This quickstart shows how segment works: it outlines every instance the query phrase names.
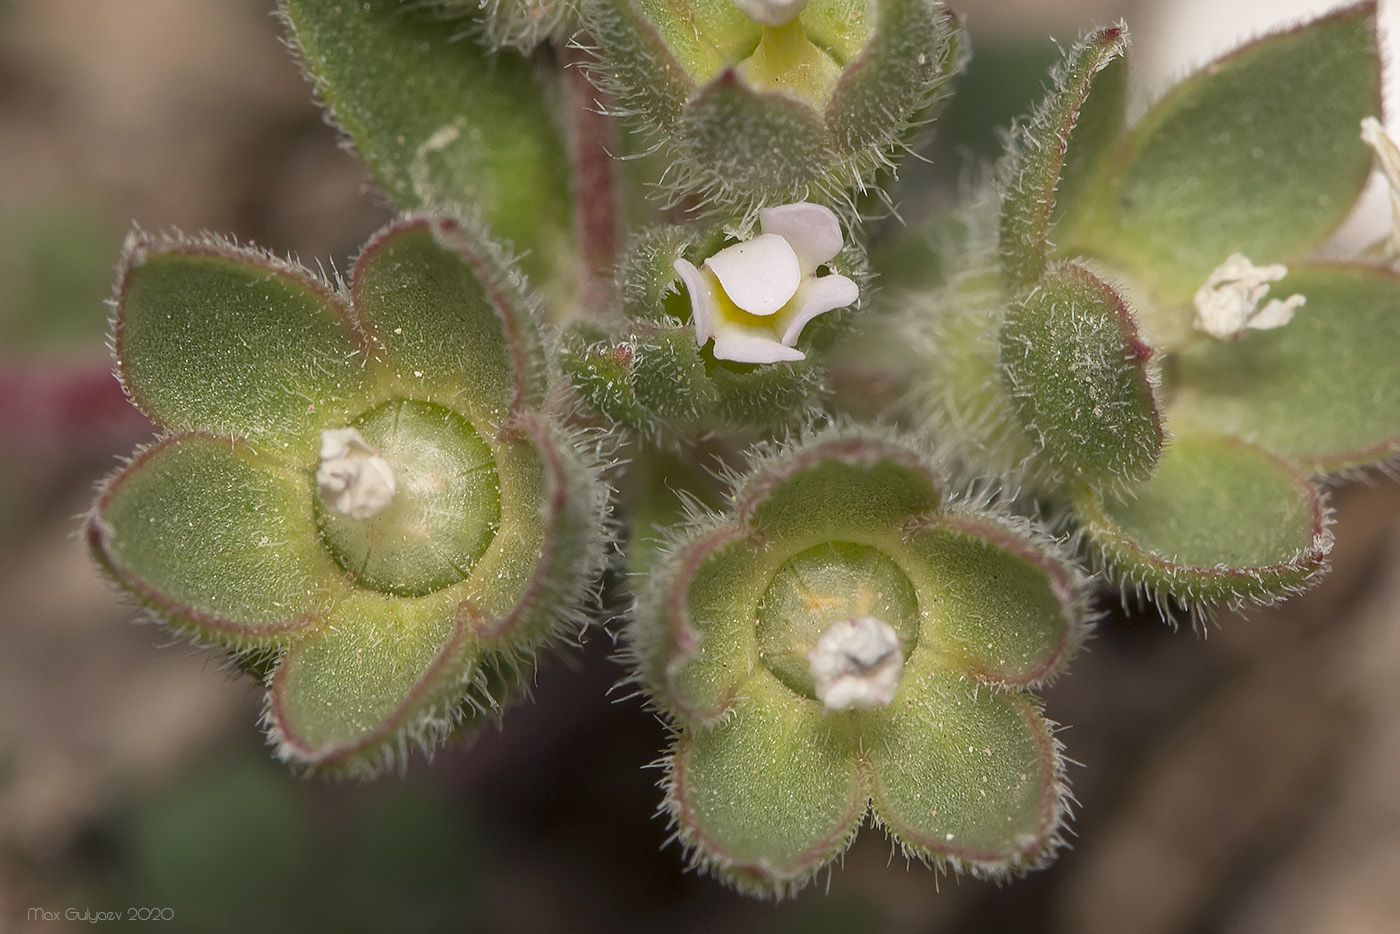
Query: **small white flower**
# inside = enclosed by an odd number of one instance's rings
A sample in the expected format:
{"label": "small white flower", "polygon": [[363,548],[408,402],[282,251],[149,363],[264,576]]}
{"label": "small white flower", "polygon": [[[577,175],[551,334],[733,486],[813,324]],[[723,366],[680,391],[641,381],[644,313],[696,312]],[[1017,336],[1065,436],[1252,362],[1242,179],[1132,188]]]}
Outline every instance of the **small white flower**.
{"label": "small white flower", "polygon": [[1303,295],[1295,294],[1283,300],[1271,299],[1260,308],[1269,291],[1269,284],[1283,279],[1288,271],[1286,266],[1279,264],[1257,267],[1246,257],[1236,252],[1210,274],[1205,284],[1195,293],[1194,302],[1197,314],[1194,326],[1220,341],[1235,340],[1246,329],[1273,329],[1287,324],[1306,300]]}
{"label": "small white flower", "polygon": [[825,630],[808,656],[809,666],[818,698],[823,702],[825,712],[884,707],[891,703],[902,678],[904,659],[901,650],[902,640],[892,626],[874,617],[861,617],[836,623]]}
{"label": "small white flower", "polygon": [[1380,167],[1388,183],[1388,191],[1392,213],[1391,220],[1391,232],[1385,247],[1385,254],[1390,258],[1400,257],[1400,149],[1375,117],[1367,117],[1361,121],[1361,139],[1375,151]]}
{"label": "small white flower", "polygon": [[715,358],[745,363],[767,363],[802,360],[806,355],[794,347],[804,325],[820,314],[852,304],[859,297],[857,284],[843,275],[816,276],[817,269],[837,255],[843,244],[838,217],[828,208],[815,204],[803,202],[762,209],[759,213],[761,235],[717,252],[699,268],[682,258],[673,263],[689,293],[697,341],[702,346],[713,337]]}
{"label": "small white flower", "polygon": [[373,449],[355,428],[322,430],[320,456],[316,479],[322,500],[332,512],[351,519],[363,520],[383,512],[392,502],[397,492],[394,474],[388,462]]}

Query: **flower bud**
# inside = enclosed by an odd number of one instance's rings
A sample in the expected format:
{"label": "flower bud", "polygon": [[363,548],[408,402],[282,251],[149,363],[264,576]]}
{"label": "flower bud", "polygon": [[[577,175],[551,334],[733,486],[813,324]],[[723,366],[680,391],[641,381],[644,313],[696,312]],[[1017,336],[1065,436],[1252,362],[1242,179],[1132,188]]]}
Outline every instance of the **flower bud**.
{"label": "flower bud", "polygon": [[870,181],[947,93],[947,81],[964,63],[957,23],[937,0],[866,0],[853,8],[830,0],[814,0],[807,4],[767,0],[679,5],[630,0],[585,0],[582,13],[586,30],[600,47],[608,69],[601,79],[615,99],[672,150],[674,168],[666,181],[676,199],[695,193],[712,200],[749,205],[765,201],[832,200]]}

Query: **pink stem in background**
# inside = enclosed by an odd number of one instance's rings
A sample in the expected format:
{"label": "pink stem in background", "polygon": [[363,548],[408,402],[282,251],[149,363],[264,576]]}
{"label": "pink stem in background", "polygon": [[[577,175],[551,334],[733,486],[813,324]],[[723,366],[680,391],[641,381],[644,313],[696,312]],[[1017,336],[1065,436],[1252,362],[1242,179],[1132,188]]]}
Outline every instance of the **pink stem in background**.
{"label": "pink stem in background", "polygon": [[104,358],[90,361],[69,361],[21,362],[13,360],[0,361],[0,443],[12,451],[16,445],[46,445],[66,447],[104,447],[116,440],[124,441],[150,433],[152,424],[129,403],[112,373],[110,361]]}
{"label": "pink stem in background", "polygon": [[570,152],[575,236],[588,279],[583,294],[584,307],[595,313],[608,311],[613,301],[612,276],[619,252],[619,193],[614,154],[618,151],[617,127],[613,118],[602,113],[608,102],[604,94],[591,84],[585,70],[596,61],[591,52],[569,45],[561,50],[566,117],[566,134]]}

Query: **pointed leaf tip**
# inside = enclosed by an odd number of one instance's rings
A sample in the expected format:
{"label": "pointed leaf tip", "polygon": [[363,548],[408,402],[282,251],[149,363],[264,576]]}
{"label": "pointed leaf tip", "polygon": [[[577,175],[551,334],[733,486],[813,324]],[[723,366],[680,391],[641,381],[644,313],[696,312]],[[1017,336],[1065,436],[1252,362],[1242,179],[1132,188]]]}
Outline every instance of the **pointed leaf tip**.
{"label": "pointed leaf tip", "polygon": [[1054,87],[1015,136],[1001,168],[1003,189],[999,236],[999,249],[1003,279],[1011,293],[1020,294],[1032,287],[1043,275],[1051,258],[1050,234],[1056,190],[1065,165],[1071,138],[1098,74],[1127,48],[1127,30],[1120,25],[1091,32],[1072,48],[1056,74]]}

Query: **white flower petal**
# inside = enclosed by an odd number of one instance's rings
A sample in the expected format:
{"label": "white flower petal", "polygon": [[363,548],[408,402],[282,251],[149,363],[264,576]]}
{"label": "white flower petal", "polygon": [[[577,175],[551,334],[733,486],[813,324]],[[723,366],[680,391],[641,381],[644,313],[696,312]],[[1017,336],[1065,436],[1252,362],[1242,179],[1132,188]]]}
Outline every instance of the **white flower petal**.
{"label": "white flower petal", "polygon": [[773,27],[785,25],[798,17],[807,5],[808,0],[734,0],[736,7],[746,16],[758,24]]}
{"label": "white flower petal", "polygon": [[716,302],[700,269],[685,259],[677,259],[673,264],[673,268],[681,278],[685,286],[691,302],[692,316],[698,345],[703,346],[713,334],[713,325],[716,313]]}
{"label": "white flower petal", "polygon": [[782,343],[788,346],[794,346],[802,330],[809,321],[826,312],[852,304],[859,298],[859,292],[856,283],[847,277],[839,275],[830,275],[804,281],[795,298],[779,316],[777,322]]}
{"label": "white flower petal", "polygon": [[714,354],[716,358],[735,362],[760,364],[802,360],[806,358],[803,352],[784,345],[768,334],[753,329],[721,325],[714,337]]}
{"label": "white flower petal", "polygon": [[1388,135],[1383,126],[1375,117],[1366,117],[1361,122],[1361,139],[1374,150],[1383,172],[1392,188],[1400,187],[1400,149]]}
{"label": "white flower petal", "polygon": [[753,315],[766,316],[774,314],[792,298],[801,283],[802,271],[795,251],[783,237],[771,234],[763,234],[750,240],[725,248],[709,258],[704,265],[716,276],[725,294],[741,309]]}
{"label": "white flower petal", "polygon": [[759,211],[760,227],[764,234],[775,234],[784,238],[791,246],[797,256],[803,276],[813,275],[819,266],[835,257],[842,247],[843,239],[839,221],[835,213],[825,206],[806,202],[800,202],[765,208]]}
{"label": "white flower petal", "polygon": [[1373,149],[1386,180],[1391,208],[1391,232],[1386,245],[1386,252],[1390,257],[1400,256],[1400,149],[1375,117],[1366,117],[1361,122],[1361,139]]}

